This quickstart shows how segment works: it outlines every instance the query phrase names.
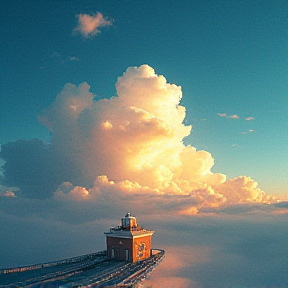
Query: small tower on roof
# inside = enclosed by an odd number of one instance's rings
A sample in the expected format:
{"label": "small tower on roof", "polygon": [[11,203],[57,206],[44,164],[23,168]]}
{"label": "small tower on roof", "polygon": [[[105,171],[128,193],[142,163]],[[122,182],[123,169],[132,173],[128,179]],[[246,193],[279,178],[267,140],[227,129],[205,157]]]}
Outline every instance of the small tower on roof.
{"label": "small tower on roof", "polygon": [[107,251],[107,255],[109,259],[122,260],[131,262],[135,263],[134,262],[145,259],[151,256],[151,238],[154,231],[148,230],[138,226],[136,218],[127,213],[125,217],[121,218],[121,226],[111,227],[109,232],[105,232],[106,236]]}

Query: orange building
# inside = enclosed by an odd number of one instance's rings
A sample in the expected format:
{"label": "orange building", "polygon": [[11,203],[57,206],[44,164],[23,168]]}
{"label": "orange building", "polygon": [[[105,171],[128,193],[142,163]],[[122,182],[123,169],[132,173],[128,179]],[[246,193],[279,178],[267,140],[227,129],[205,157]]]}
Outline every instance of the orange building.
{"label": "orange building", "polygon": [[151,256],[151,237],[154,231],[149,231],[140,227],[137,223],[136,218],[127,213],[126,216],[121,219],[121,225],[116,227],[112,227],[109,232],[105,232],[106,236],[107,252],[108,259],[122,260],[131,262],[133,263],[137,261],[142,260]]}

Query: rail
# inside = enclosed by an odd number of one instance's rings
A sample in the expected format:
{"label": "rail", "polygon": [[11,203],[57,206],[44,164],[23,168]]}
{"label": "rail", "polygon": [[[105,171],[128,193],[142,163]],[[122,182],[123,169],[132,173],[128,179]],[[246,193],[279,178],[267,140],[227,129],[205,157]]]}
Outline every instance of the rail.
{"label": "rail", "polygon": [[[165,255],[165,251],[161,249],[152,249],[150,257],[134,263],[118,261],[111,259],[107,259],[106,251],[102,251],[75,257],[57,261],[10,269],[1,269],[0,276],[1,287],[11,288],[14,287],[39,287],[43,282],[63,286],[69,285],[69,287],[79,287],[83,286],[88,287],[130,287],[136,283],[146,278],[147,275],[154,270],[157,265],[162,261]],[[26,273],[18,273],[26,271]]]}
{"label": "rail", "polygon": [[18,267],[12,268],[8,268],[0,269],[0,274],[5,274],[9,273],[22,272],[39,269],[56,266],[60,265],[64,265],[74,263],[80,262],[93,258],[100,256],[105,256],[107,255],[107,251],[105,249],[104,251],[100,251],[93,253],[83,255],[55,261],[44,263],[40,263],[27,266]]}

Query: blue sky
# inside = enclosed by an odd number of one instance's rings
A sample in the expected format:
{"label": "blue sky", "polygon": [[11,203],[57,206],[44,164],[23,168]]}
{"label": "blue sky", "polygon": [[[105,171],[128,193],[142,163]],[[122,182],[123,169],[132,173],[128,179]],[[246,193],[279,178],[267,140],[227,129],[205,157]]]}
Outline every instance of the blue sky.
{"label": "blue sky", "polygon": [[[0,1],[0,163],[2,165],[0,184],[0,218],[5,223],[5,230],[12,238],[18,226],[26,242],[25,245],[14,239],[11,244],[3,235],[6,250],[16,249],[17,253],[8,259],[7,252],[0,259],[5,259],[3,266],[54,260],[55,257],[69,257],[74,244],[78,253],[88,253],[93,247],[76,232],[86,233],[95,238],[89,227],[107,227],[133,206],[132,213],[140,216],[145,223],[145,213],[154,215],[153,208],[165,215],[171,212],[177,220],[175,226],[158,218],[147,222],[164,233],[171,233],[174,243],[164,243],[171,252],[178,241],[177,222],[182,223],[183,217],[204,229],[197,232],[197,239],[209,239],[203,248],[209,255],[207,264],[190,262],[188,266],[197,267],[203,279],[194,275],[195,287],[211,287],[212,277],[205,280],[204,269],[214,269],[219,263],[215,260],[232,240],[224,233],[218,235],[217,250],[213,250],[210,227],[235,232],[233,227],[243,227],[243,233],[237,238],[243,250],[237,252],[225,251],[225,259],[232,262],[240,255],[243,261],[232,273],[226,284],[268,287],[288,281],[284,276],[282,267],[275,266],[264,280],[254,283],[251,277],[241,282],[250,239],[253,247],[264,232],[247,238],[251,234],[251,227],[286,222],[288,197],[288,1],[241,1],[183,0],[182,1]],[[63,235],[52,237],[51,231],[61,231],[77,238],[77,245],[71,241],[64,248],[60,245]],[[286,234],[278,229],[273,240],[282,249]],[[101,21],[102,25],[84,31],[85,21]],[[195,238],[191,233],[188,235],[183,227],[180,234],[188,236],[183,245],[192,245]],[[188,283],[186,270],[181,270],[175,281]],[[39,257],[29,254],[31,244],[39,248]],[[36,244],[29,237],[30,231],[39,228],[39,236],[34,235]],[[159,248],[165,239],[164,235],[155,239]],[[49,260],[46,251],[51,251],[51,243],[56,247]],[[146,211],[149,198],[156,204]],[[211,225],[211,215],[221,217]],[[23,246],[21,259],[16,256]],[[264,244],[258,249],[263,256]],[[129,198],[131,192],[136,198],[133,201]],[[275,274],[280,280],[275,284]],[[180,86],[184,95],[179,96]],[[264,272],[255,268],[255,273]],[[256,215],[258,220],[251,220]]]}

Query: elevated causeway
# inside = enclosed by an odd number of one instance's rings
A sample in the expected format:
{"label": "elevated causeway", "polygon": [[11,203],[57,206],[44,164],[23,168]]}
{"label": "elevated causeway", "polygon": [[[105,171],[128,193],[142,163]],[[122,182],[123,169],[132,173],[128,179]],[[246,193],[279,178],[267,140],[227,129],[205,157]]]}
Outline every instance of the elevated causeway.
{"label": "elevated causeway", "polygon": [[71,287],[129,287],[142,280],[163,260],[166,251],[159,249],[152,249],[151,257],[134,263],[129,262],[112,260],[107,258],[107,251],[102,251],[58,261],[8,269],[0,269],[0,288],[29,287],[29,288],[48,287],[62,288]]}

